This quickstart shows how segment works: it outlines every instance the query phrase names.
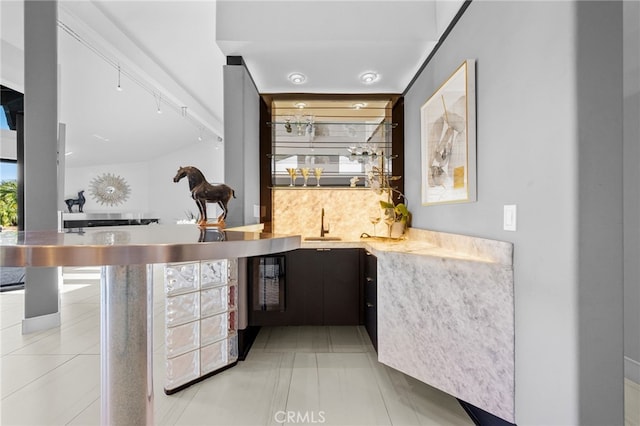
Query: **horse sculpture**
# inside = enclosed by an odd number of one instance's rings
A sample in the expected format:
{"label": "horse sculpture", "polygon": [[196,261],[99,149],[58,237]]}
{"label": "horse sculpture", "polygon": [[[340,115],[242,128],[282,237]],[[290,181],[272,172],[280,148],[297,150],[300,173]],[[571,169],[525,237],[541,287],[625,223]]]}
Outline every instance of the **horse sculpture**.
{"label": "horse sculpture", "polygon": [[235,198],[234,190],[225,184],[221,184],[213,185],[207,182],[201,171],[195,167],[191,166],[179,168],[173,180],[176,183],[186,176],[188,179],[190,192],[192,197],[195,201],[200,213],[200,218],[197,225],[204,226],[208,226],[207,221],[207,215],[206,202],[218,203],[223,212],[218,218],[218,223],[212,225],[217,226],[224,226],[225,221],[227,214],[227,205],[231,198]]}
{"label": "horse sculpture", "polygon": [[74,205],[78,205],[79,211],[81,214],[83,211],[83,207],[86,201],[86,200],[83,194],[84,190],[78,192],[78,198],[76,199],[65,199],[65,204],[66,204],[70,214],[71,212],[72,214],[72,206]]}

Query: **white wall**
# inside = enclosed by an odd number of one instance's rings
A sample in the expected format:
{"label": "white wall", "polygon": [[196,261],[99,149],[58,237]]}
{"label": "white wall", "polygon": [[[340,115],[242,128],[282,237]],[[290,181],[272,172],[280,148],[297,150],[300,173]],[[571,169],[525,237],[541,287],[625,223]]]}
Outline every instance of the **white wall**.
{"label": "white wall", "polygon": [[[65,184],[65,198],[76,198],[78,191],[84,189],[86,201],[84,212],[95,213],[111,212],[140,214],[144,217],[160,219],[160,223],[171,224],[183,219],[187,219],[186,212],[198,213],[195,203],[190,196],[187,179],[183,179],[178,183],[172,182],[177,170],[180,166],[195,166],[201,170],[209,182],[218,183],[223,182],[224,170],[223,160],[224,154],[224,147],[222,143],[210,141],[193,143],[185,149],[181,149],[166,155],[138,163],[126,163],[66,169]],[[102,205],[90,195],[89,184],[93,178],[104,173],[109,173],[120,176],[128,183],[131,192],[128,200],[122,204],[115,206]],[[216,206],[208,205],[210,217],[218,211]]]}
{"label": "white wall", "polygon": [[[207,141],[193,143],[188,148],[179,150],[164,156],[153,159],[149,164],[149,209],[155,217],[159,218],[161,223],[170,224],[187,218],[186,211],[198,215],[198,210],[195,203],[190,195],[188,183],[186,178],[177,183],[172,182],[179,167],[184,166],[194,166],[201,170],[209,182],[216,183],[224,182],[224,147],[222,143]],[[218,208],[214,205],[208,204],[208,216],[213,217]]]}
{"label": "white wall", "polygon": [[[122,213],[145,214],[149,212],[149,190],[150,186],[149,171],[149,163],[122,163],[117,164],[72,168],[66,168],[64,198],[77,198],[77,191],[85,190],[86,203],[84,207],[84,213],[113,213],[118,212]],[[90,195],[90,183],[93,179],[107,173],[121,177],[128,183],[130,191],[128,199],[122,204],[111,206],[101,204]],[[77,205],[73,210],[76,211]]]}
{"label": "white wall", "polygon": [[[420,200],[420,106],[466,58],[476,59],[477,151],[478,202],[465,204],[412,207],[414,227],[514,242],[514,267],[516,340],[516,420],[518,424],[556,425],[623,424],[622,237],[622,33],[622,11],[620,2],[526,2],[474,1],[405,96],[405,191],[409,199]],[[517,232],[502,230],[502,213],[504,204],[518,205]]]}

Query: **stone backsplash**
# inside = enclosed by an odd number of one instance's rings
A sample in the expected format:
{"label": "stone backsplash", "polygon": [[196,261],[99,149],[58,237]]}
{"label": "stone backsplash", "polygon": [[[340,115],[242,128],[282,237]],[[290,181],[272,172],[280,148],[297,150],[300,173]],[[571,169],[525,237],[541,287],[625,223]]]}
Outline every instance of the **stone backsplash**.
{"label": "stone backsplash", "polygon": [[[320,237],[321,219],[321,212],[324,207],[325,212],[324,223],[330,227],[330,233],[326,236],[337,237],[347,240],[357,239],[364,231],[372,236],[374,228],[369,219],[370,215],[376,213],[383,217],[383,212],[380,208],[379,200],[387,200],[386,194],[379,195],[371,189],[355,188],[277,188],[272,190],[273,201],[273,233],[282,234],[299,234],[305,237]],[[377,236],[387,236],[387,226],[382,219],[376,226]]]}

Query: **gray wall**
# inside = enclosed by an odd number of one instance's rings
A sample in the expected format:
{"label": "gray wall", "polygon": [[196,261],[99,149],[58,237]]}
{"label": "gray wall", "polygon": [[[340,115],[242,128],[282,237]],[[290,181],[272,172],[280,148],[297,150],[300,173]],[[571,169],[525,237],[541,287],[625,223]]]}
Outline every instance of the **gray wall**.
{"label": "gray wall", "polygon": [[258,223],[259,219],[254,216],[254,206],[259,206],[260,202],[259,183],[259,94],[245,66],[241,65],[225,65],[224,70],[224,109],[225,151],[225,183],[234,188],[237,199],[232,200],[229,204],[228,226],[237,226]]}
{"label": "gray wall", "polygon": [[[514,242],[515,319],[516,335],[516,423],[521,424],[623,424],[622,237],[622,14],[620,2],[528,2],[474,1],[405,97],[405,188],[416,227]],[[477,151],[477,203],[420,207],[420,106],[465,59],[476,59]],[[502,231],[502,212],[504,204],[518,205],[517,232]]]}
{"label": "gray wall", "polygon": [[640,261],[640,191],[640,44],[640,3],[627,1],[623,3],[624,21],[624,54],[623,58],[624,74],[623,86],[624,94],[624,186],[624,282],[625,300],[624,304],[625,322],[625,376],[640,384]]}

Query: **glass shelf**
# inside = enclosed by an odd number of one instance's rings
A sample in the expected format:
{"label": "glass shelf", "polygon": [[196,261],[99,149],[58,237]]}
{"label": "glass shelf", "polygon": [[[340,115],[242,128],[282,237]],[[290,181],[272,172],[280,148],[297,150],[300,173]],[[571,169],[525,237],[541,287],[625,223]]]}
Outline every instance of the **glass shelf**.
{"label": "glass shelf", "polygon": [[[299,123],[305,125],[309,123],[313,125],[332,125],[341,126],[339,125],[360,127],[369,126],[382,126],[390,128],[395,128],[398,124],[384,121],[382,122],[370,122],[340,121],[309,121],[305,120],[301,121],[291,120],[287,123],[292,125]],[[266,124],[270,126],[285,125],[288,121],[273,121]]]}
{"label": "glass shelf", "polygon": [[[272,140],[271,152],[267,156],[271,162],[271,187],[291,187],[291,178],[286,169],[296,169],[296,186],[302,187],[304,181],[300,170],[306,168],[310,169],[306,188],[316,187],[315,168],[323,168],[319,187],[351,187],[352,181],[357,179],[356,188],[366,187],[368,177],[373,170],[382,171],[386,174],[392,173],[392,160],[398,156],[392,155],[392,129],[398,125],[391,121],[390,102],[386,100],[368,101],[368,109],[355,108],[352,104],[341,102],[304,101],[289,104],[274,102],[272,110],[272,120],[267,123],[271,128]],[[298,109],[290,107],[301,104],[305,107]]]}
{"label": "glass shelf", "polygon": [[[345,154],[337,154],[338,156],[342,156],[350,158],[363,159],[372,159],[383,158],[389,160],[397,159],[398,155],[374,154],[353,154],[347,153]],[[299,154],[266,154],[267,158],[278,158],[282,159],[290,157],[293,155],[301,155]],[[309,156],[317,157],[332,156],[336,156],[336,154],[313,153],[311,154],[303,154],[304,156],[311,157]],[[321,147],[317,149],[322,149]]]}

